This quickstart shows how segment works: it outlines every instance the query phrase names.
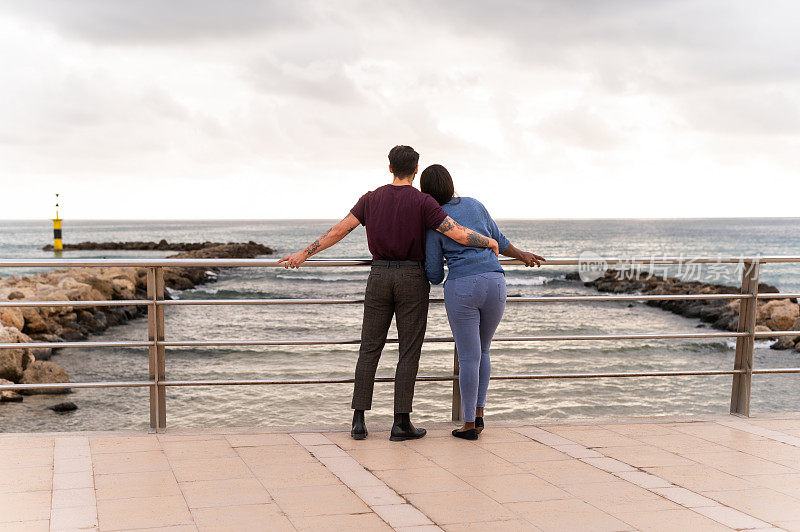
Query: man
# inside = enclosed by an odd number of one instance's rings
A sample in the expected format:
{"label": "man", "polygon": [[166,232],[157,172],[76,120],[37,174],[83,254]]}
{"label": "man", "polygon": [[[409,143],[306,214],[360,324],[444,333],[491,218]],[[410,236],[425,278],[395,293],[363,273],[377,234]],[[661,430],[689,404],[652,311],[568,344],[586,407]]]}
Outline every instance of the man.
{"label": "man", "polygon": [[430,287],[424,271],[425,233],[428,228],[435,229],[463,245],[490,248],[498,255],[498,243],[493,239],[459,225],[446,214],[435,200],[412,186],[418,167],[419,154],[410,146],[395,146],[389,153],[390,171],[393,175],[393,182],[363,195],[346,217],[303,250],[281,259],[287,268],[297,268],[309,257],[337,243],[360,224],[365,224],[369,248],[374,260],[366,286],[360,351],[355,373],[355,382],[352,406],[354,413],[351,436],[359,441],[368,435],[363,411],[371,409],[375,373],[386,339],[393,315],[396,319],[399,341],[399,356],[395,378],[394,420],[390,440],[397,441],[420,438],[426,434],[425,429],[415,428],[410,420],[415,382],[427,321]]}

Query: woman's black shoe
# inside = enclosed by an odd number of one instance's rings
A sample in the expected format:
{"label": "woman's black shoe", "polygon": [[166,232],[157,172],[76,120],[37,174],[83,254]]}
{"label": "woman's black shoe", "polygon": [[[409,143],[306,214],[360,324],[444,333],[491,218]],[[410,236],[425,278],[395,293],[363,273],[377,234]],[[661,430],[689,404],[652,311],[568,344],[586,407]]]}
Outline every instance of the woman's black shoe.
{"label": "woman's black shoe", "polygon": [[478,431],[474,428],[463,430],[455,429],[451,432],[454,437],[470,440],[478,440]]}
{"label": "woman's black shoe", "polygon": [[353,423],[352,421],[351,437],[356,440],[362,440],[366,438],[368,433],[365,423],[364,414],[364,410],[354,410]]}
{"label": "woman's black shoe", "polygon": [[484,427],[484,422],[483,417],[476,417],[475,420],[475,428],[478,434],[479,434],[483,431]]}

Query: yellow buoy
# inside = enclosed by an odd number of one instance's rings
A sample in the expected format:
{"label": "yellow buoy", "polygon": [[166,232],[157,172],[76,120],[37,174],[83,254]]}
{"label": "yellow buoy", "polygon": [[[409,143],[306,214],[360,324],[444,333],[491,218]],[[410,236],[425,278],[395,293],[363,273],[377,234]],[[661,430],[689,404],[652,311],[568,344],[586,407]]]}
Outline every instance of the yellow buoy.
{"label": "yellow buoy", "polygon": [[53,247],[55,251],[59,251],[63,249],[62,238],[62,220],[59,216],[58,210],[59,206],[58,201],[59,194],[56,194],[56,217],[52,220],[53,224],[54,242]]}

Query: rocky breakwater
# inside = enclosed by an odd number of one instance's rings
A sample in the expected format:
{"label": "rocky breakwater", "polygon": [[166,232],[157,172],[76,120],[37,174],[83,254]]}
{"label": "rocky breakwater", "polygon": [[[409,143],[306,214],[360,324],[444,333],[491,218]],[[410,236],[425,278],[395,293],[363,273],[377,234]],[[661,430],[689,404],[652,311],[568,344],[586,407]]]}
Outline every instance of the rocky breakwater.
{"label": "rocky breakwater", "polygon": [[[0,384],[18,383],[29,384],[70,382],[67,372],[49,359],[53,348],[35,349],[24,348],[27,342],[53,342],[56,349],[57,342],[86,340],[91,334],[99,334],[109,327],[127,322],[146,313],[146,306],[103,307],[59,306],[55,307],[0,307],[0,343],[18,343],[20,348],[0,348]],[[0,280],[0,301],[89,301],[146,299],[146,268],[126,267],[99,267],[66,269],[26,276],[14,276]],[[171,256],[169,258],[251,258],[274,253],[271,248],[252,242],[211,245]],[[170,267],[164,270],[165,286],[178,291],[216,280],[215,268]],[[0,401],[18,401],[23,399],[13,391],[0,391]],[[24,393],[65,393],[66,388],[28,390]]]}
{"label": "rocky breakwater", "polygon": [[[641,272],[608,269],[604,275],[593,281],[583,283],[602,292],[620,294],[674,295],[683,294],[737,294],[741,291],[736,287],[692,281],[682,281],[676,278],[666,278]],[[650,300],[647,304],[690,318],[697,318],[717,329],[736,332],[739,321],[739,300]],[[800,330],[800,308],[796,299],[778,299],[758,300],[756,330],[761,332]],[[800,336],[781,336],[770,346],[774,349],[794,349],[800,353]],[[759,293],[780,293],[776,287],[761,282],[759,286]],[[580,280],[579,274],[575,273],[566,275],[568,280]]]}

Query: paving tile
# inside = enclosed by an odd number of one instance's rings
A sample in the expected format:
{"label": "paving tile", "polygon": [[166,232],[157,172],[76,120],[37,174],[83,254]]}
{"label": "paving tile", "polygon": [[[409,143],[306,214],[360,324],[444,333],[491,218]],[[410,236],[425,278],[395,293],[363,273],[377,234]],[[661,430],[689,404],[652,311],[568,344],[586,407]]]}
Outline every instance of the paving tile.
{"label": "paving tile", "polygon": [[83,471],[85,472],[67,473],[57,473],[53,474],[52,484],[54,490],[66,489],[89,488],[94,486],[93,476],[91,471]]}
{"label": "paving tile", "polygon": [[793,473],[797,472],[791,468],[738,451],[726,451],[717,453],[686,453],[685,456],[693,461],[707,465],[724,472],[736,476],[760,474],[774,474]]}
{"label": "paving tile", "polygon": [[678,505],[648,490],[621,480],[617,480],[613,482],[595,484],[573,485],[564,489],[575,497],[611,514],[628,511],[634,508],[638,511],[651,511],[679,509]]}
{"label": "paving tile", "polygon": [[32,467],[8,468],[4,467],[0,476],[0,493],[6,493],[30,491],[52,490],[53,467],[47,466]]}
{"label": "paving tile", "polygon": [[98,500],[97,507],[100,529],[105,530],[117,530],[161,527],[192,523],[192,518],[182,496],[160,497],[104,500]]}
{"label": "paving tile", "polygon": [[288,519],[274,503],[267,504],[247,505],[193,509],[191,512],[197,527],[199,531],[226,531],[237,532],[247,530],[268,530],[272,532],[294,531],[295,529]]}
{"label": "paving tile", "polygon": [[160,449],[160,443],[158,439],[155,435],[142,435],[144,436],[121,437],[99,437],[90,439],[91,454],[118,453],[125,453],[141,451],[152,451]]}
{"label": "paving tile", "polygon": [[430,524],[432,525],[424,525],[404,527],[397,527],[393,529],[397,532],[442,532],[443,529],[436,525]]}
{"label": "paving tile", "polygon": [[656,488],[652,489],[653,492],[662,496],[682,506],[689,508],[693,508],[705,506],[718,506],[720,503],[694,492],[681,487],[669,487],[667,488]]}
{"label": "paving tile", "polygon": [[474,477],[462,477],[465,481],[496,501],[504,503],[569,498],[573,496],[563,490],[531,474],[523,473],[524,474]]}
{"label": "paving tile", "polygon": [[293,433],[292,435],[293,439],[303,446],[324,445],[333,443],[325,435],[318,433]]}
{"label": "paving tile", "polygon": [[766,488],[759,488],[736,491],[719,491],[705,492],[704,495],[750,515],[765,521],[774,522],[780,520],[785,520],[789,521],[800,520],[800,500]]}
{"label": "paving tile", "polygon": [[270,489],[270,492],[278,506],[290,517],[304,516],[347,514],[368,512],[369,508],[354,494],[346,486],[340,485],[314,486],[286,487]]}
{"label": "paving tile", "polygon": [[290,519],[296,528],[301,531],[321,531],[319,530],[349,532],[355,530],[360,532],[385,531],[393,530],[379,517],[373,513],[366,513],[364,514],[322,516],[294,517]]}
{"label": "paving tile", "polygon": [[95,490],[92,488],[78,488],[80,489],[54,490],[52,493],[52,508],[86,507],[95,506],[96,502],[95,497]]}
{"label": "paving tile", "polygon": [[319,463],[292,463],[288,464],[275,464],[256,466],[252,468],[254,474],[263,485],[268,488],[335,485],[341,484],[340,480],[332,473]]}
{"label": "paving tile", "polygon": [[38,520],[36,521],[12,522],[4,523],[0,522],[0,532],[48,532],[50,529],[50,520]]}
{"label": "paving tile", "polygon": [[169,470],[169,463],[165,454],[160,450],[148,450],[150,451],[120,452],[96,454],[93,457],[93,466],[95,474],[112,474],[151,471],[160,471]]}
{"label": "paving tile", "polygon": [[375,472],[376,476],[398,493],[402,494],[468,490],[472,489],[472,486],[452,473],[440,467],[432,467],[407,470],[388,470]]}
{"label": "paving tile", "polygon": [[291,445],[254,446],[237,448],[235,452],[249,465],[261,464],[315,462],[315,458],[303,447],[296,443]]}
{"label": "paving tile", "polygon": [[54,439],[45,437],[34,436],[32,437],[14,437],[0,438],[0,451],[6,449],[17,449],[52,448],[54,447]]}
{"label": "paving tile", "polygon": [[732,508],[721,506],[716,506],[712,507],[702,507],[694,508],[693,511],[701,514],[719,523],[731,528],[740,529],[769,527],[767,523]]}
{"label": "paving tile", "polygon": [[725,473],[706,465],[698,464],[693,466],[678,466],[645,468],[646,471],[692,491],[698,492],[716,490],[737,490],[757,487],[750,482],[741,478]]}
{"label": "paving tile", "polygon": [[181,492],[172,471],[158,471],[154,472],[128,473],[95,476],[96,499],[115,499],[149,497],[180,496]]}
{"label": "paving tile", "polygon": [[618,446],[633,446],[639,444],[636,440],[612,431],[600,428],[584,427],[552,427],[547,430],[556,434],[568,440],[572,443],[577,443],[590,448],[594,448]]}
{"label": "paving tile", "polygon": [[162,444],[163,450],[169,460],[193,459],[214,458],[222,457],[229,458],[234,458],[238,456],[235,451],[226,440],[198,440],[196,441],[175,441],[165,442]]}
{"label": "paving tile", "polygon": [[672,484],[665,480],[648,473],[637,471],[631,471],[629,472],[619,472],[614,474],[625,481],[626,481],[647,489],[658,488],[663,488],[670,487]]}
{"label": "paving tile", "polygon": [[505,506],[524,517],[540,530],[547,532],[562,532],[568,530],[587,532],[604,532],[632,530],[633,527],[606,513],[582,501],[574,499],[564,499],[562,500],[554,500],[531,502],[510,503]]}
{"label": "paving tile", "polygon": [[576,444],[572,445],[558,445],[553,447],[560,452],[573,458],[598,458],[604,455],[592,449],[587,448],[581,445]]}
{"label": "paving tile", "polygon": [[0,522],[32,521],[49,519],[50,515],[51,499],[51,491],[27,491],[29,492],[6,493],[0,494]]}
{"label": "paving tile", "polygon": [[373,471],[392,469],[408,469],[435,466],[433,462],[419,453],[415,451],[402,446],[398,446],[394,449],[366,449],[349,451],[349,454],[365,467]]}
{"label": "paving tile", "polygon": [[602,426],[602,428],[636,439],[640,436],[662,436],[675,434],[674,430],[664,425],[655,423],[626,423],[624,424],[615,424]]}
{"label": "paving tile", "polygon": [[307,449],[313,456],[317,458],[324,457],[344,457],[349,456],[344,450],[333,444],[329,444],[327,445],[308,446]]}
{"label": "paving tile", "polygon": [[605,482],[618,480],[613,475],[578,460],[566,460],[562,461],[534,462],[521,464],[522,467],[536,476],[553,484],[560,487],[578,484]]}
{"label": "paving tile", "polygon": [[190,509],[197,508],[221,506],[235,506],[257,504],[263,504],[271,502],[271,496],[256,478],[240,478],[238,479],[206,480],[180,483],[180,488]]}
{"label": "paving tile", "polygon": [[[326,437],[333,443],[345,450],[384,448],[385,449],[396,448],[404,445],[398,445],[398,442],[392,442],[388,440],[389,436],[388,432],[375,432],[370,429],[368,437],[363,440],[356,440],[352,439],[348,432],[336,433],[326,433]],[[430,438],[428,434],[426,437],[416,441],[421,442]]]}
{"label": "paving tile", "polygon": [[246,478],[254,476],[245,463],[239,458],[215,458],[213,459],[177,460],[171,462],[172,470],[178,482],[184,482],[202,480],[212,480],[236,478]]}
{"label": "paving tile", "polygon": [[86,458],[60,459],[54,459],[53,470],[56,473],[65,473],[91,471],[92,469],[92,460],[88,457]]}
{"label": "paving tile", "polygon": [[409,504],[402,504],[398,505],[375,506],[371,509],[386,522],[394,528],[430,525],[432,524],[431,520],[415,507]]}
{"label": "paving tile", "polygon": [[791,474],[769,475],[754,475],[741,477],[756,486],[769,488],[793,497],[800,499],[800,473],[793,473]]}
{"label": "paving tile", "polygon": [[774,523],[782,529],[788,532],[800,532],[800,521],[782,521]]}
{"label": "paving tile", "polygon": [[606,457],[602,457],[598,458],[585,458],[580,460],[583,462],[599,469],[612,473],[631,471],[635,471],[635,468],[625,463],[615,459]]}
{"label": "paving tile", "polygon": [[228,434],[223,437],[229,442],[232,447],[247,447],[256,446],[279,445],[285,445],[294,444],[295,440],[288,434]]}
{"label": "paving tile", "polygon": [[369,506],[397,504],[401,504],[405,503],[405,499],[397,495],[395,491],[383,484],[377,485],[368,485],[356,486],[347,484],[352,491]]}
{"label": "paving tile", "polygon": [[519,442],[524,442],[529,440],[530,438],[519,432],[506,428],[490,428],[482,432],[478,441],[482,443]]}
{"label": "paving tile", "polygon": [[468,491],[442,492],[407,494],[406,499],[440,526],[446,524],[509,519],[516,516],[490,497],[476,490]]}
{"label": "paving tile", "polygon": [[692,435],[681,433],[653,436],[636,436],[637,440],[648,445],[681,455],[684,453],[711,452],[717,452],[729,450],[727,447]]}
{"label": "paving tile", "polygon": [[548,446],[555,446],[576,445],[577,443],[571,440],[536,427],[516,427],[513,430],[529,438]]}
{"label": "paving tile", "polygon": [[448,532],[477,531],[508,532],[535,532],[540,530],[529,522],[519,519],[511,519],[513,520],[494,521],[490,523],[485,522],[465,523],[460,523],[444,525],[444,530]]}
{"label": "paving tile", "polygon": [[53,458],[53,449],[48,447],[36,447],[31,449],[19,448],[9,448],[0,450],[0,463],[5,467],[13,468],[20,467],[52,466]]}
{"label": "paving tile", "polygon": [[635,467],[654,467],[663,466],[692,465],[694,462],[686,458],[659,448],[643,445],[628,447],[623,446],[604,448],[603,453],[605,456],[613,458]]}
{"label": "paving tile", "polygon": [[156,435],[160,443],[171,441],[190,441],[201,440],[224,439],[226,435],[217,433],[207,432],[190,433],[174,432],[168,432],[166,433],[159,433]]}
{"label": "paving tile", "polygon": [[690,510],[684,509],[661,511],[638,511],[618,513],[614,516],[644,532],[683,532],[687,531],[720,532],[727,532],[730,528]]}
{"label": "paving tile", "polygon": [[50,531],[85,529],[98,526],[98,521],[97,508],[93,505],[88,506],[82,506],[62,508],[54,508],[51,513],[50,522]]}
{"label": "paving tile", "polygon": [[510,462],[521,462],[555,460],[563,460],[568,458],[568,456],[552,448],[537,442],[531,441],[525,442],[480,443],[477,445],[501,458]]}
{"label": "paving tile", "polygon": [[449,470],[459,476],[477,476],[492,475],[512,474],[524,472],[521,468],[534,463],[546,463],[544,462],[522,462],[514,464],[483,450],[480,454],[469,454],[458,456],[436,456],[431,459],[436,464]]}

